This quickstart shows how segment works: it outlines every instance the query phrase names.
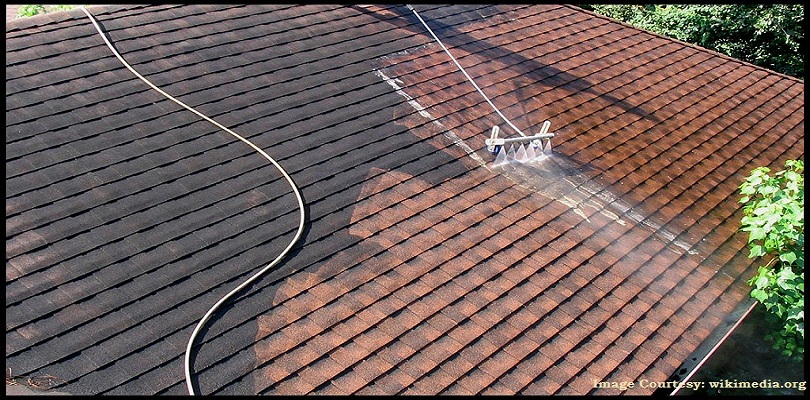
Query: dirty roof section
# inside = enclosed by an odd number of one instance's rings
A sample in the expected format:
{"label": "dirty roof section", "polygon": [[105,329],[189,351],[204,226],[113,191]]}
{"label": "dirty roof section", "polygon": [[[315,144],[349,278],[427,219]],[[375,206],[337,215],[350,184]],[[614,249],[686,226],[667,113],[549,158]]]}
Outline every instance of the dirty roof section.
{"label": "dirty roof section", "polygon": [[[495,166],[483,142],[494,124],[505,126],[405,6],[308,5],[116,5],[91,9],[120,53],[156,85],[257,144],[289,171],[307,203],[307,228],[301,242],[283,262],[226,304],[199,335],[192,357],[196,388],[203,394],[620,394],[620,389],[594,387],[598,381],[663,382],[682,375],[701,346],[711,342],[749,301],[745,281],[754,273],[738,223],[741,214],[736,188],[752,168],[804,157],[804,82],[625,25],[567,5],[418,5],[419,12],[502,112],[526,132],[536,132],[546,119],[555,133],[553,156],[533,163]],[[298,217],[295,197],[278,171],[245,145],[146,87],[116,60],[80,9],[6,24],[6,364],[16,376],[47,377],[53,389],[74,394],[185,395],[183,360],[188,339],[196,323],[216,301],[276,257],[294,235]],[[652,394],[655,388],[637,386],[625,393]]]}

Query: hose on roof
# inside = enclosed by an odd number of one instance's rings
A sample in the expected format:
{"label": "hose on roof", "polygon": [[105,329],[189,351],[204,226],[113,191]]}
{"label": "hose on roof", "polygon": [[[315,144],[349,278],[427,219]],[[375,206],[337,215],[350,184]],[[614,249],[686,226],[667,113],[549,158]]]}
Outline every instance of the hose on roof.
{"label": "hose on roof", "polygon": [[108,47],[123,65],[137,77],[165,97],[209,122],[248,145],[274,165],[287,181],[296,197],[298,204],[300,215],[299,225],[295,235],[285,249],[265,267],[228,293],[213,305],[198,323],[189,339],[185,355],[185,373],[187,387],[190,395],[196,395],[192,386],[190,360],[193,344],[197,335],[216,310],[229,299],[281,261],[293,247],[301,237],[305,226],[305,208],[303,199],[299,189],[290,176],[281,165],[260,148],[253,143],[226,127],[194,109],[160,89],[132,68],[115,49],[105,35],[94,17],[83,5],[81,8],[90,20]]}
{"label": "hose on roof", "polygon": [[407,8],[412,11],[422,24],[436,41],[448,55],[458,68],[475,88],[483,97],[486,101],[503,120],[515,131],[522,136],[526,137],[528,135],[525,134],[518,128],[499,110],[474,81],[466,71],[435,34],[428,25],[411,5],[406,4]]}

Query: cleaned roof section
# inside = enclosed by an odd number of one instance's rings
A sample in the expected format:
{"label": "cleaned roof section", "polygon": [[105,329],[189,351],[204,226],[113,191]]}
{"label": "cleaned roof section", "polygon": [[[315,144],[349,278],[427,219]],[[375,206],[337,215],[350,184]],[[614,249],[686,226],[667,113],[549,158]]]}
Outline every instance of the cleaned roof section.
{"label": "cleaned roof section", "polygon": [[[556,133],[554,156],[536,164],[493,167],[483,142],[493,124],[502,123],[405,6],[273,5],[120,5],[92,9],[117,48],[136,69],[166,91],[256,143],[284,166],[302,190],[308,209],[308,230],[289,258],[222,309],[201,334],[193,359],[199,393],[213,394],[619,394],[619,389],[594,388],[594,381],[664,381],[679,373],[692,355],[748,299],[745,281],[754,271],[740,232],[736,188],[752,168],[804,157],[803,82],[701,49],[644,32],[568,5],[419,5],[417,9],[492,100],[525,131],[535,131],[547,119]],[[51,376],[54,389],[75,394],[185,394],[182,359],[192,328],[211,305],[280,252],[297,228],[296,201],[277,171],[249,148],[151,91],[116,61],[80,10],[6,23],[6,363],[17,376]],[[651,394],[654,389],[637,387],[630,394]]]}

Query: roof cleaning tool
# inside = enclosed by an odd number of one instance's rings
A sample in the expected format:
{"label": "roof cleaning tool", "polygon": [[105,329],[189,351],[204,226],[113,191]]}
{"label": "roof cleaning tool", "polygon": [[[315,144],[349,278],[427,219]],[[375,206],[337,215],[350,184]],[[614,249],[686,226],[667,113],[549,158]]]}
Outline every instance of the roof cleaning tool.
{"label": "roof cleaning tool", "polygon": [[[547,158],[551,153],[551,139],[555,135],[552,133],[547,133],[551,121],[545,121],[541,128],[541,133],[536,135],[511,138],[498,138],[499,126],[493,126],[490,138],[485,141],[488,150],[496,155],[493,166],[503,165],[513,160],[524,163]],[[504,150],[506,144],[510,145],[509,150]],[[546,139],[546,145],[543,147],[543,139]],[[514,147],[516,143],[520,144],[518,148]]]}
{"label": "roof cleaning tool", "polygon": [[499,138],[498,135],[500,131],[499,126],[493,126],[491,133],[490,138],[485,141],[488,150],[494,154],[497,154],[504,144],[511,143],[529,143],[536,148],[543,148],[540,150],[545,151],[542,145],[542,139],[547,139],[547,147],[550,152],[550,139],[556,135],[547,132],[550,125],[550,121],[545,121],[541,128],[541,132],[537,135],[512,138]]}
{"label": "roof cleaning tool", "polygon": [[215,311],[230,298],[278,263],[285,257],[302,235],[305,224],[305,210],[303,201],[300,191],[286,171],[271,157],[259,147],[231,130],[173,97],[157,87],[132,68],[115,49],[104,34],[95,19],[90,12],[82,6],[80,7],[90,20],[106,44],[119,61],[137,77],[165,97],[209,122],[250,146],[277,168],[290,185],[298,203],[300,217],[297,232],[285,249],[271,262],[223,297],[213,305],[198,323],[189,339],[185,356],[185,371],[187,387],[190,395],[195,395],[191,380],[190,357],[194,341],[196,336]]}
{"label": "roof cleaning tool", "polygon": [[[485,141],[488,150],[497,156],[493,165],[499,165],[514,160],[521,162],[531,161],[537,159],[541,156],[547,156],[551,154],[551,138],[555,136],[553,133],[547,133],[550,126],[550,121],[544,121],[539,134],[531,136],[527,136],[501,113],[501,112],[484,93],[436,35],[418,13],[411,5],[406,4],[407,8],[411,10],[434,39],[442,48],[468,80],[483,97],[486,101],[505,122],[510,127],[522,137],[516,138],[499,138],[498,135],[500,129],[497,125],[493,126],[490,138]],[[521,147],[514,149],[513,146],[501,157],[504,145],[508,143],[516,143],[521,142]],[[532,151],[535,155],[529,157],[529,152],[522,143],[531,143]],[[542,147],[542,139],[546,139],[546,146]],[[522,153],[520,148],[525,148]],[[514,155],[510,157],[510,152]]]}

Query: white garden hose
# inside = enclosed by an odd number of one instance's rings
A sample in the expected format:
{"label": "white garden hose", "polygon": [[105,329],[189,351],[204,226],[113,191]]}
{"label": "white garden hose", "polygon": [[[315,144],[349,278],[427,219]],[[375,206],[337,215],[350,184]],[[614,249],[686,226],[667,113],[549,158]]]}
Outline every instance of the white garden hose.
{"label": "white garden hose", "polygon": [[305,227],[305,209],[303,199],[299,190],[290,176],[277,162],[264,151],[248,140],[224,126],[173,97],[154,85],[130,66],[115,49],[104,34],[93,16],[85,7],[81,7],[109,48],[122,64],[141,80],[165,97],[209,122],[250,146],[278,169],[290,185],[297,199],[300,213],[300,217],[298,229],[294,237],[285,249],[271,262],[257,273],[252,276],[223,297],[218,302],[212,306],[196,326],[189,339],[185,355],[185,373],[187,387],[190,395],[195,395],[191,378],[190,357],[194,341],[199,332],[217,309],[231,297],[244,288],[282,260],[301,237]]}

